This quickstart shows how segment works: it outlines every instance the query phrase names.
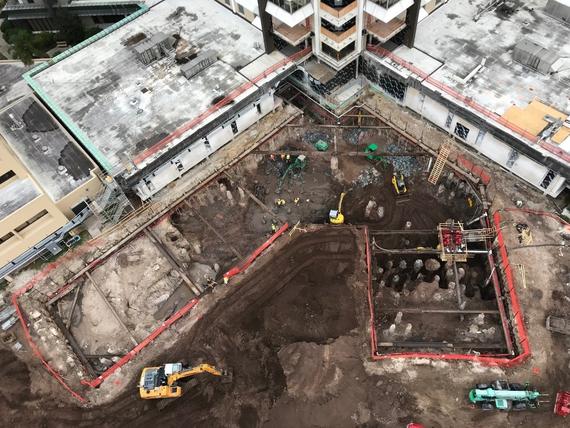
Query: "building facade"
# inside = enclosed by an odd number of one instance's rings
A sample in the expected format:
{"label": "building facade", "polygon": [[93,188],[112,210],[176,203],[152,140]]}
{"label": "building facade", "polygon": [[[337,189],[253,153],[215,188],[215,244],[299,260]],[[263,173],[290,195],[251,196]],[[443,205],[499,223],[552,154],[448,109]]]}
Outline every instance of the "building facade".
{"label": "building facade", "polygon": [[[472,149],[492,160],[546,194],[556,197],[567,187],[570,174],[569,151],[570,147],[568,106],[546,104],[544,109],[532,109],[537,102],[527,86],[537,85],[542,93],[534,96],[546,98],[568,90],[563,73],[569,70],[563,58],[568,56],[568,47],[551,45],[532,42],[525,43],[535,48],[536,53],[527,53],[529,64],[515,65],[496,60],[496,56],[504,56],[509,47],[498,49],[503,40],[520,40],[528,33],[523,27],[530,24],[523,9],[505,16],[497,5],[485,1],[409,0],[217,0],[234,11],[246,9],[259,18],[264,35],[271,34],[275,48],[284,51],[310,46],[318,65],[307,63],[302,66],[304,77],[296,82],[304,82],[308,91],[319,90],[323,96],[316,99],[321,102],[352,78],[360,75],[370,87],[418,114]],[[537,13],[533,36],[540,39],[541,32],[557,34],[563,31],[562,24],[568,21],[564,2],[553,0],[546,5],[534,1],[529,4]],[[489,40],[485,40],[487,47],[477,46],[477,38],[498,22],[506,26],[502,37],[500,30]],[[451,33],[439,44],[450,48],[434,48],[433,34]],[[459,75],[454,72],[473,62],[472,68]],[[537,77],[537,73],[556,76],[550,79]],[[532,68],[532,61],[537,61],[542,65],[536,70]],[[429,17],[444,6],[435,20]],[[508,108],[518,105],[523,113]],[[460,26],[452,21],[463,18]],[[465,39],[471,32],[475,39]],[[541,54],[550,61],[540,61]],[[418,28],[423,32],[418,39]],[[518,82],[529,82],[526,87]]]}
{"label": "building facade", "polygon": [[0,111],[0,269],[42,241],[62,228],[84,209],[88,200],[92,199],[101,191],[102,185],[99,177],[100,171],[66,131],[61,128],[53,116],[33,97],[27,97]]}

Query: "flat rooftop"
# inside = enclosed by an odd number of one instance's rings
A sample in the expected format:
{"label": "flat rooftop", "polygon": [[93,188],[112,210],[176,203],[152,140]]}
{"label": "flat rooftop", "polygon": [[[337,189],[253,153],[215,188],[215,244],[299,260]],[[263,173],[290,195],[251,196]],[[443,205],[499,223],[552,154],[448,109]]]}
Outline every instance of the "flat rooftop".
{"label": "flat rooftop", "polygon": [[[512,59],[514,46],[522,39],[528,39],[546,48],[560,58],[570,58],[570,27],[543,12],[547,0],[512,0],[489,10],[481,12],[490,1],[486,0],[454,0],[448,2],[420,22],[416,36],[415,49],[400,47],[393,52],[428,73],[435,79],[449,86],[487,108],[501,115],[512,105],[523,107],[536,98],[570,115],[570,59],[559,63],[559,71],[551,75],[545,75],[524,66]],[[462,82],[480,63],[485,59],[485,66],[466,82]]]}
{"label": "flat rooftop", "polygon": [[91,178],[91,170],[95,169],[95,165],[73,140],[70,136],[40,103],[36,98],[30,96],[23,99],[5,109],[0,112],[0,134],[22,162],[51,198],[52,200],[57,201],[72,192]]}
{"label": "flat rooftop", "polygon": [[0,109],[6,106],[12,102],[25,95],[33,93],[26,83],[22,78],[22,75],[27,71],[34,67],[32,66],[25,66],[21,61],[0,61]]}
{"label": "flat rooftop", "polygon": [[[249,82],[252,77],[245,72],[252,69],[252,63],[257,59],[274,64],[285,57],[264,55],[262,32],[213,0],[166,0],[152,6],[149,11],[68,57],[33,76],[47,94],[85,135],[89,141],[85,149],[103,156],[106,161],[104,167],[120,170],[133,161],[140,168],[195,132],[230,106],[225,107],[168,143],[164,148],[141,161],[136,158],[163,140],[176,130],[200,116],[234,89]],[[177,47],[163,58],[146,65],[138,58],[133,46],[160,33],[179,40]],[[197,52],[214,51],[218,59],[214,63],[189,79],[185,78],[180,71],[181,63],[176,61],[174,52],[184,45]],[[237,101],[256,91],[257,87],[253,86],[241,94]]]}
{"label": "flat rooftop", "polygon": [[40,192],[29,177],[24,179],[18,179],[0,188],[0,220],[1,220],[10,215],[40,195]]}

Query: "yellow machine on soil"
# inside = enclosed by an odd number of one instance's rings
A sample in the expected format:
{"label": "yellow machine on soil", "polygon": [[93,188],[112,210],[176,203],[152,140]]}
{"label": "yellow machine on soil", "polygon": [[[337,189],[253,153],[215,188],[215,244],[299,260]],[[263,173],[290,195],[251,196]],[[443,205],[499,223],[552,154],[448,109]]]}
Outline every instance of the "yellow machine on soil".
{"label": "yellow machine on soil", "polygon": [[342,206],[343,200],[346,194],[345,192],[342,192],[340,196],[339,204],[337,210],[333,210],[335,209],[329,211],[329,220],[331,224],[339,225],[344,223],[344,216],[342,213]]}
{"label": "yellow machine on soil", "polygon": [[208,373],[214,376],[218,376],[225,377],[227,381],[231,381],[231,376],[227,372],[207,364],[203,364],[189,368],[185,368],[182,363],[171,363],[158,367],[148,367],[143,369],[140,379],[139,386],[140,397],[144,399],[177,398],[183,394],[182,388],[178,385],[178,381],[203,373]]}
{"label": "yellow machine on soil", "polygon": [[409,200],[408,189],[405,182],[403,174],[395,172],[394,173],[391,181],[395,191],[396,197],[396,204],[400,204]]}

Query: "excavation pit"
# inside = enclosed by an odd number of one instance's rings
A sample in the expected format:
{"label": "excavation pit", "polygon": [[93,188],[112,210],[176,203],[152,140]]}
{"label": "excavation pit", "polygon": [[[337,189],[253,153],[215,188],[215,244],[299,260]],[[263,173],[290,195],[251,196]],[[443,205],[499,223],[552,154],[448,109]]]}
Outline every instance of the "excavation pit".
{"label": "excavation pit", "polygon": [[[187,420],[198,426],[214,426],[226,423],[245,424],[351,426],[355,419],[366,424],[366,412],[355,414],[354,407],[362,406],[377,415],[395,413],[393,406],[375,396],[380,381],[370,360],[420,351],[435,358],[449,352],[449,343],[469,342],[480,347],[456,349],[457,355],[507,354],[507,350],[487,348],[506,343],[494,295],[465,297],[477,313],[466,313],[461,323],[455,314],[445,313],[456,305],[454,290],[431,286],[429,296],[441,295],[428,309],[440,310],[425,316],[426,298],[418,299],[414,291],[396,301],[389,286],[380,291],[377,253],[368,271],[373,278],[374,329],[369,330],[365,247],[373,251],[372,238],[377,231],[390,232],[375,241],[390,250],[438,247],[437,225],[451,218],[467,223],[484,213],[480,194],[466,176],[446,167],[437,186],[427,185],[427,171],[431,155],[365,110],[354,109],[338,123],[307,101],[304,118],[290,124],[225,172],[217,174],[163,217],[87,270],[137,342],[145,341],[151,331],[153,343],[102,381],[96,391],[79,381],[97,379],[101,372],[132,353],[133,342],[84,273],[65,286],[63,295],[48,297],[65,325],[77,288],[90,295],[79,295],[69,331],[95,373],[78,376],[71,369],[66,372],[65,353],[58,356],[55,349],[40,348],[65,376],[70,385],[96,404],[90,420],[112,418],[113,423],[142,423],[159,420],[171,426]],[[162,413],[152,404],[138,401],[136,386],[141,367],[177,360],[213,363],[233,369],[235,382],[228,387],[208,378]],[[251,268],[222,286],[224,272],[240,264],[286,222],[290,227]],[[89,309],[113,325],[114,335],[101,338],[94,334],[93,317],[77,315]],[[347,191],[343,207],[347,225],[336,227],[327,225],[329,210],[338,206],[339,194]],[[391,178],[399,171],[404,173],[409,197],[403,201],[395,193]],[[389,254],[394,264],[404,260],[410,265],[419,257],[424,263],[438,254],[403,254]],[[491,264],[479,253],[469,267],[486,280]],[[372,161],[362,154],[369,143],[376,143],[386,162]],[[398,342],[427,341],[440,342],[439,348],[392,346]],[[186,314],[156,337],[156,328],[186,307]],[[413,399],[405,404],[408,421],[419,409]],[[299,155],[308,157],[304,169],[290,168]],[[194,293],[183,277],[200,284],[206,293]],[[85,411],[72,407],[65,419],[82,418]],[[330,150],[318,153],[314,143],[325,139]],[[435,329],[433,325],[457,324],[457,330]],[[370,332],[375,342],[372,356],[368,353]],[[399,386],[391,392],[400,398],[407,396]],[[392,337],[382,334],[396,323]],[[164,248],[160,250],[152,235],[157,236]],[[197,306],[187,307],[199,295]],[[406,335],[407,323],[413,326]],[[403,416],[392,414],[393,421]]]}

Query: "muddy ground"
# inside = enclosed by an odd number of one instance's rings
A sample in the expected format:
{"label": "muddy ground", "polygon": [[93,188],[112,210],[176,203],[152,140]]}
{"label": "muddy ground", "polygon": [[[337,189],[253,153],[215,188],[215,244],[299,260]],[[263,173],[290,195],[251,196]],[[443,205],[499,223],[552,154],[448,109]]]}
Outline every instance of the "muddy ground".
{"label": "muddy ground", "polygon": [[[370,362],[363,233],[358,228],[325,228],[288,234],[244,276],[212,297],[210,305],[187,330],[183,321],[105,385],[106,392],[116,386],[117,393],[109,404],[81,409],[25,349],[17,359],[13,352],[0,349],[0,413],[5,423],[17,426],[142,426],[147,424],[246,427],[264,426],[375,427],[400,427],[413,420],[430,427],[485,426],[564,426],[547,405],[537,411],[516,414],[479,412],[468,407],[467,392],[474,384],[499,378],[534,383],[548,395],[569,384],[569,339],[547,333],[543,326],[547,312],[568,313],[569,303],[567,254],[560,249],[516,249],[510,263],[527,264],[527,286],[519,290],[534,352],[531,362],[509,371],[472,364],[422,360]],[[382,229],[402,229],[408,221],[414,229],[430,229],[450,217],[466,221],[480,214],[480,205],[468,206],[468,191],[457,178],[443,178],[441,187],[426,185],[427,157],[398,159],[383,165],[360,158],[339,157],[337,161],[321,154],[309,158],[306,169],[283,177],[288,160],[253,154],[190,200],[192,208],[175,211],[168,221],[168,229],[161,235],[186,263],[208,264],[219,282],[222,273],[268,238],[273,223],[325,224],[329,210],[337,205],[340,191],[348,191],[344,207],[347,222]],[[160,412],[155,402],[140,401],[136,387],[141,366],[178,360],[213,363],[231,369],[235,375],[230,385],[205,376],[182,397]],[[266,146],[311,151],[316,140],[324,138],[341,149],[359,150],[372,141],[382,148],[396,151],[419,150],[390,130],[378,128],[363,132],[320,130],[318,135],[309,125],[318,116],[307,114],[304,128],[290,127]],[[494,207],[513,206],[513,197],[524,199],[528,207],[543,208],[543,196],[518,185],[505,173],[495,170],[494,180],[501,184],[494,191]],[[518,247],[513,222],[529,222],[536,242],[559,242],[558,225],[553,220],[510,214],[505,232],[512,247]],[[398,205],[390,181],[394,168],[405,172],[411,199]],[[109,266],[129,277],[125,260],[118,257]],[[238,189],[245,188],[262,201],[263,207]],[[224,235],[222,241],[193,210]],[[190,296],[179,296],[169,308],[173,309]],[[367,215],[366,208],[372,200],[377,206]],[[286,199],[285,206],[275,206],[275,199]],[[486,302],[478,298],[477,304],[486,307]],[[140,325],[141,333],[152,327]]]}

